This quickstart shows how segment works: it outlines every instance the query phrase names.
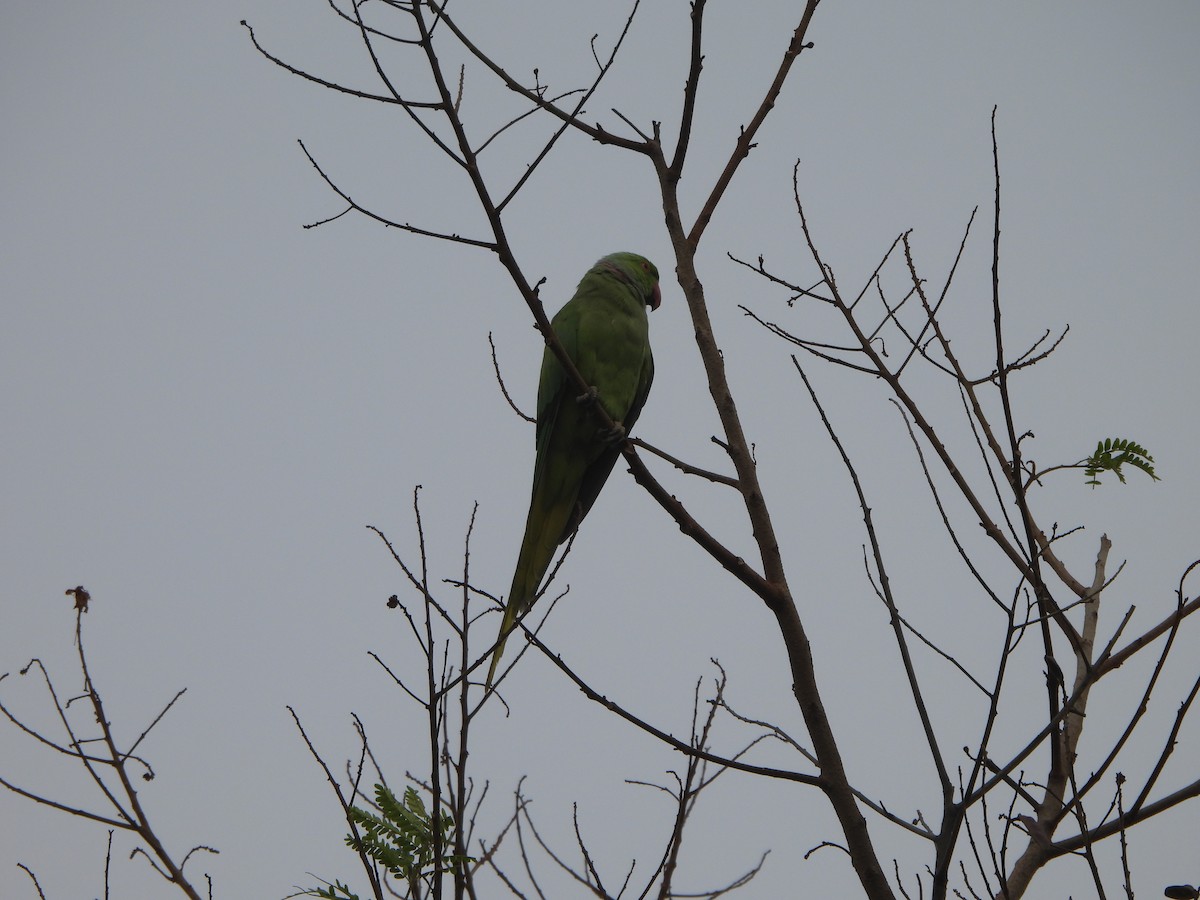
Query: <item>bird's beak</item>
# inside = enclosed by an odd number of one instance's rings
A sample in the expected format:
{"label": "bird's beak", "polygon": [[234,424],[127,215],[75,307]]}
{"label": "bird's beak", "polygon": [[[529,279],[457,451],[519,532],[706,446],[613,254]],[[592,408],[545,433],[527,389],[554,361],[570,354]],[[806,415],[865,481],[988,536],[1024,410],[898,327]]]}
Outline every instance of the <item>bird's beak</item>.
{"label": "bird's beak", "polygon": [[657,310],[661,304],[661,290],[659,284],[656,283],[653,288],[651,296],[649,299],[648,304],[652,310]]}

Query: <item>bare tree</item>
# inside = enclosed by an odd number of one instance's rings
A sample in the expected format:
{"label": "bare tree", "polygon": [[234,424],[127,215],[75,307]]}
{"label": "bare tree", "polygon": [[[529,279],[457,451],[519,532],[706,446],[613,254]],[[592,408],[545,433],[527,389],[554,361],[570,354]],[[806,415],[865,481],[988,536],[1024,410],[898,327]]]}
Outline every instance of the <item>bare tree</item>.
{"label": "bare tree", "polygon": [[[797,272],[770,270],[763,261],[734,260],[762,277],[764,291],[785,290],[789,302],[833,311],[828,336],[798,335],[744,307],[746,313],[799,350],[794,366],[853,481],[864,516],[866,572],[890,619],[902,669],[941,787],[940,814],[930,820],[901,818],[854,787],[827,711],[839,698],[822,689],[776,532],[768,492],[759,480],[752,444],[727,378],[721,345],[711,323],[700,262],[707,228],[809,42],[817,1],[805,3],[774,77],[747,119],[697,215],[685,217],[678,200],[691,145],[705,55],[704,0],[690,4],[691,57],[677,109],[645,124],[616,110],[596,121],[583,112],[615,64],[640,8],[634,1],[618,37],[603,49],[593,40],[594,76],[588,84],[553,96],[545,84],[514,77],[517,66],[494,57],[470,26],[470,15],[435,0],[332,6],[345,25],[358,30],[379,81],[370,91],[336,84],[277,57],[250,32],[259,52],[288,71],[332,89],[396,106],[463,173],[485,217],[487,233],[469,237],[396,220],[352,198],[314,156],[310,161],[346,209],[421,237],[455,242],[494,253],[543,335],[581,391],[587,390],[550,328],[537,290],[513,251],[505,211],[547,157],[575,136],[642,159],[655,176],[678,282],[687,304],[731,472],[713,474],[681,461],[688,453],[627,440],[622,450],[632,474],[682,531],[760,600],[776,618],[808,740],[796,741],[766,723],[755,724],[799,749],[813,772],[759,773],[806,782],[823,796],[840,822],[840,836],[867,897],[882,898],[908,892],[898,867],[890,879],[864,815],[927,840],[931,852],[919,888],[940,899],[950,892],[1018,898],[1045,863],[1066,853],[1086,856],[1101,896],[1104,890],[1095,858],[1100,842],[1129,828],[1200,793],[1200,781],[1165,786],[1160,778],[1200,682],[1183,698],[1173,730],[1161,737],[1161,754],[1129,799],[1129,779],[1113,766],[1138,726],[1183,622],[1200,602],[1185,595],[1186,570],[1178,583],[1176,608],[1136,636],[1126,635],[1132,606],[1112,634],[1098,634],[1098,606],[1112,590],[1108,538],[1101,538],[1091,578],[1071,572],[1054,547],[1066,534],[1044,527],[1029,497],[1049,476],[1083,468],[1093,480],[1128,463],[1154,477],[1152,457],[1134,441],[1111,439],[1083,460],[1041,468],[1022,449],[1026,436],[1009,384],[1052,353],[1066,334],[1044,337],[1015,354],[1006,347],[1001,288],[1000,156],[993,125],[995,168],[991,295],[992,359],[961,359],[941,316],[977,216],[972,213],[954,264],[935,292],[916,265],[909,232],[900,235],[848,292],[824,257],[817,229],[806,217],[798,166],[793,183],[796,211],[809,264]],[[890,589],[887,563],[858,470],[805,371],[813,361],[867,375],[889,394],[908,433],[945,528],[949,549],[971,573],[1003,624],[996,633],[994,674],[975,675],[969,647],[938,646],[906,619]],[[660,483],[638,450],[648,450],[692,474],[730,486],[740,494],[759,559],[748,562],[724,544]],[[1157,654],[1141,704],[1094,770],[1076,770],[1092,689],[1139,652]],[[976,742],[957,762],[937,730],[915,655],[943,656],[978,694],[983,724]],[[1026,653],[1044,665],[1045,691],[1039,726],[1013,733],[999,712],[1014,666],[1028,664]],[[531,115],[548,123],[521,176],[504,183],[481,158],[494,137]],[[526,108],[508,122],[489,126],[463,115],[462,100],[482,73],[525,102]],[[987,576],[963,528],[977,523],[1009,569],[1006,577]],[[962,408],[948,411],[918,395],[924,369],[955,387]],[[392,77],[382,48],[398,45],[425,62],[426,79]],[[606,703],[549,650],[550,657],[594,699]],[[457,672],[470,674],[479,659],[457,657]],[[965,445],[949,436],[965,425],[971,438]],[[464,637],[469,619],[465,603],[457,632]],[[989,818],[999,808],[1003,825],[997,832]],[[681,751],[709,760],[695,744]]]}
{"label": "bare tree", "polygon": [[[787,291],[788,302],[832,310],[829,336],[800,336],[745,307],[745,312],[804,354],[793,362],[854,483],[865,520],[865,568],[891,622],[902,670],[941,785],[941,810],[933,821],[901,819],[854,787],[827,711],[839,699],[821,688],[753,451],[726,374],[724,356],[709,316],[700,260],[707,227],[806,48],[818,1],[805,4],[771,83],[749,115],[697,215],[686,218],[679,204],[704,69],[704,0],[690,4],[691,53],[678,108],[651,122],[636,122],[618,110],[595,122],[582,113],[613,66],[637,17],[636,1],[611,47],[592,46],[595,69],[591,82],[553,97],[544,83],[516,78],[470,29],[469,12],[454,13],[440,1],[333,7],[344,23],[358,30],[380,85],[369,91],[331,83],[275,56],[250,33],[260,52],[292,73],[346,93],[395,105],[468,179],[486,219],[487,234],[440,233],[392,218],[351,198],[311,154],[310,160],[346,209],[425,238],[460,242],[495,254],[543,335],[581,391],[587,390],[550,328],[538,294],[511,246],[504,212],[549,154],[576,136],[640,158],[654,174],[678,282],[689,310],[731,473],[713,474],[679,461],[687,452],[665,452],[631,440],[622,448],[632,474],[697,546],[742,582],[775,617],[808,736],[800,748],[815,774],[771,773],[816,787],[838,819],[844,844],[866,896],[891,899],[907,878],[890,879],[863,813],[929,841],[930,861],[919,888],[946,897],[956,876],[971,895],[1020,896],[1048,860],[1075,852],[1087,857],[1099,893],[1104,890],[1094,858],[1098,843],[1200,793],[1200,780],[1165,787],[1159,780],[1200,681],[1183,698],[1174,729],[1163,735],[1159,761],[1142,777],[1130,803],[1127,776],[1115,771],[1116,759],[1138,726],[1182,624],[1200,601],[1187,598],[1181,576],[1174,610],[1134,637],[1126,634],[1133,607],[1111,635],[1098,635],[1098,606],[1110,590],[1109,539],[1100,540],[1092,577],[1076,576],[1058,556],[1054,545],[1066,535],[1044,527],[1029,498],[1045,478],[1068,469],[1086,469],[1091,478],[1129,463],[1154,477],[1152,456],[1136,442],[1110,440],[1085,460],[1041,469],[1028,457],[1010,383],[1053,352],[1066,334],[1045,336],[1016,355],[1006,348],[1001,287],[1001,171],[994,124],[995,200],[992,225],[991,360],[959,359],[941,315],[976,217],[973,211],[954,264],[935,293],[915,262],[910,233],[901,234],[848,293],[824,258],[817,229],[806,217],[798,168],[792,186],[809,267],[794,273],[769,270],[762,260],[733,259],[761,276],[764,290]],[[912,441],[952,550],[1003,619],[997,637],[995,673],[985,680],[965,664],[970,648],[937,646],[907,620],[890,590],[887,563],[858,470],[805,371],[811,360],[866,375],[888,392]],[[663,486],[643,460],[640,448],[739,492],[758,553],[756,564],[737,556]],[[1076,770],[1092,689],[1139,652],[1158,654],[1137,711],[1091,773]],[[942,655],[972,685],[984,709],[979,737],[957,764],[938,735],[914,654]],[[1025,648],[1045,667],[1045,694],[1040,725],[1014,742],[1021,749],[996,751],[998,732],[1012,745],[999,705],[1015,665],[1026,665]],[[548,121],[546,136],[528,150],[528,165],[517,179],[504,183],[481,158],[492,139],[529,115]],[[462,94],[482,71],[528,106],[507,124],[486,127],[462,114]],[[956,511],[963,505],[1009,568],[1002,578],[986,576]],[[380,45],[398,43],[426,64],[425,82],[391,77]],[[962,403],[958,412],[933,406],[919,395],[921,367],[952,384]],[[965,423],[973,439],[961,447],[947,436]],[[989,806],[1004,810],[998,834],[989,821]],[[457,671],[472,672],[472,661],[462,655]]]}
{"label": "bare tree", "polygon": [[[168,849],[139,797],[136,780],[152,781],[156,774],[148,761],[137,753],[139,747],[187,690],[179,690],[138,736],[126,745],[106,714],[103,698],[90,673],[83,638],[83,615],[89,610],[90,595],[82,585],[65,591],[75,602],[75,642],[83,692],[65,699],[41,660],[32,658],[19,674],[40,677],[62,734],[57,737],[18,718],[6,705],[0,702],[0,713],[28,738],[44,746],[47,753],[60,753],[80,765],[105,800],[102,808],[90,808],[55,796],[54,792],[27,787],[0,776],[0,785],[36,803],[109,827],[103,894],[108,895],[113,832],[129,832],[138,840],[129,858],[142,857],[166,882],[194,900],[211,895],[211,882],[205,895],[196,888],[184,870],[194,853],[219,853],[211,846],[196,845],[180,858]],[[35,873],[23,865],[40,897],[44,895]],[[83,707],[88,711],[82,715],[75,711]],[[0,682],[9,677],[9,673],[2,674]]]}
{"label": "bare tree", "polygon": [[[1066,335],[1050,333],[1015,352],[1007,345],[1001,282],[1001,158],[993,120],[994,183],[987,357],[963,358],[945,313],[965,250],[978,228],[972,210],[953,264],[933,284],[917,262],[910,232],[898,234],[871,271],[844,279],[834,272],[817,223],[809,220],[798,164],[791,186],[803,259],[783,269],[706,246],[706,233],[810,42],[819,0],[805,2],[772,79],[747,115],[715,180],[689,191],[705,198],[692,216],[680,204],[699,107],[706,45],[704,0],[690,3],[690,51],[677,108],[644,122],[615,109],[596,120],[586,113],[639,21],[636,0],[609,44],[592,39],[593,76],[585,85],[556,93],[540,80],[539,69],[493,55],[466,12],[438,0],[329,1],[334,22],[358,35],[377,82],[369,86],[344,85],[278,55],[246,25],[257,51],[290,73],[336,92],[393,107],[420,139],[441,153],[472,191],[483,228],[442,230],[392,216],[359,199],[302,143],[302,151],[344,207],[320,227],[353,213],[421,240],[445,241],[494,256],[544,338],[582,393],[588,389],[551,329],[531,266],[515,251],[507,211],[550,156],[577,141],[595,142],[646,167],[659,193],[647,216],[661,213],[717,421],[728,471],[715,472],[686,461],[696,448],[659,448],[630,439],[621,448],[631,474],[678,528],[774,616],[805,736],[727,703],[723,670],[705,700],[697,689],[690,739],[681,740],[591,687],[524,621],[526,646],[507,663],[508,672],[531,647],[542,653],[593,701],[682,754],[686,765],[667,784],[650,784],[675,810],[656,868],[635,878],[632,866],[619,884],[605,878],[576,821],[577,864],[537,828],[520,785],[505,827],[492,838],[476,834],[475,822],[489,790],[470,769],[472,723],[483,706],[504,701],[475,675],[493,645],[472,638],[472,626],[503,601],[470,578],[469,528],[462,572],[439,583],[428,571],[419,504],[417,566],[379,533],[420,603],[395,601],[422,656],[423,683],[417,686],[376,657],[419,712],[428,736],[428,758],[400,802],[360,722],[361,755],[338,777],[304,734],[338,796],[374,896],[469,897],[506,889],[514,896],[543,896],[539,866],[558,867],[593,897],[675,897],[680,848],[698,795],[716,778],[732,772],[804,785],[833,813],[839,830],[827,842],[846,851],[866,897],[1021,897],[1049,862],[1068,855],[1083,858],[1098,896],[1117,890],[1102,875],[1101,856],[1120,860],[1125,894],[1133,896],[1125,838],[1132,828],[1200,794],[1200,780],[1165,772],[1200,685],[1200,670],[1185,659],[1191,681],[1166,732],[1155,733],[1145,714],[1185,624],[1200,602],[1186,593],[1193,562],[1175,580],[1175,607],[1134,628],[1133,606],[1118,598],[1108,538],[1099,540],[1091,573],[1072,572],[1058,545],[1074,532],[1037,508],[1035,492],[1052,478],[1082,473],[1093,482],[1137,468],[1154,478],[1153,458],[1137,441],[1109,438],[1083,458],[1042,467],[1032,457],[1012,385],[1052,353]],[[743,310],[792,353],[797,380],[841,458],[862,509],[864,571],[892,627],[899,669],[939,787],[929,813],[900,814],[856,783],[830,713],[846,701],[817,670],[776,525],[773,493],[760,481],[754,446],[726,374],[724,345],[715,331],[702,275],[727,257],[756,277],[762,294]],[[969,573],[992,628],[990,647],[931,638],[894,595],[873,499],[839,430],[840,411],[824,402],[808,372],[814,365],[867,378],[891,400],[945,530],[945,560]],[[757,558],[745,559],[661,482],[649,457],[737,493]],[[1150,659],[1137,706],[1115,737],[1086,741],[1099,692],[1134,657]],[[971,744],[955,744],[939,726],[927,659],[944,661],[976,703]],[[488,147],[526,122],[540,124],[516,173],[488,164]],[[916,838],[926,850],[916,863],[886,862],[879,835],[892,829]],[[479,89],[516,100],[518,111],[468,116],[462,100]],[[757,311],[780,298],[784,316],[797,307],[820,312],[820,334]],[[1159,747],[1154,763],[1132,774],[1120,768],[1135,734]],[[756,763],[756,749],[771,742],[795,752],[795,768]],[[713,723],[724,716],[748,735],[726,751],[714,746]],[[1036,702],[1017,694],[1018,673],[1035,670],[1045,677]],[[1102,599],[1122,613],[1117,627],[1101,634],[1098,613]],[[703,895],[714,897],[748,883],[760,863]],[[330,898],[353,895],[337,880],[318,890]],[[545,596],[535,610],[543,622],[554,602]],[[597,405],[598,424],[615,425]],[[1090,769],[1076,765],[1086,748]]]}

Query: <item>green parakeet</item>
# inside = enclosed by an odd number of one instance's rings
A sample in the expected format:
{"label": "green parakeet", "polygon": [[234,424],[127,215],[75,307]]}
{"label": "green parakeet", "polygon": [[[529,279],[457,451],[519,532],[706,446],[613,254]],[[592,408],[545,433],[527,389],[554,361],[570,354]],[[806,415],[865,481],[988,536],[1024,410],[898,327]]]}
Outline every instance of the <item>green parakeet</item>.
{"label": "green parakeet", "polygon": [[[508,635],[518,617],[529,608],[559,544],[572,535],[597,498],[620,453],[620,436],[605,433],[587,399],[569,378],[548,346],[542,362],[537,402],[536,453],[531,501],[525,531],[487,683],[491,685]],[[647,306],[657,309],[661,301],[658,271],[648,259],[623,251],[601,258],[582,279],[573,297],[556,314],[550,324],[584,380],[597,391],[599,404],[628,432],[634,424],[647,398],[654,372],[648,332]]]}

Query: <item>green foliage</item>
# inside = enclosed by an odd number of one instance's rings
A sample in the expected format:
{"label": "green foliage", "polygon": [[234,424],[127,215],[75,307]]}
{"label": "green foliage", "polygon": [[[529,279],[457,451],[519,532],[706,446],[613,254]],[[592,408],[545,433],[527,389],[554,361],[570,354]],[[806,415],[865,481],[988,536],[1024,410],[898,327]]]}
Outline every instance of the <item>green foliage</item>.
{"label": "green foliage", "polygon": [[[404,879],[414,885],[431,872],[426,871],[435,861],[435,827],[440,833],[442,849],[453,845],[454,820],[449,814],[443,812],[435,825],[416,790],[410,786],[405,792],[402,803],[385,785],[376,785],[376,801],[382,816],[355,807],[350,809],[350,817],[364,831],[361,837],[347,836],[346,841],[352,848],[365,853],[385,867],[393,876]],[[446,854],[443,849],[443,865],[465,862],[468,858]]]}
{"label": "green foliage", "polygon": [[1086,483],[1094,487],[1100,485],[1099,476],[1102,472],[1113,472],[1123,484],[1126,480],[1121,468],[1125,463],[1143,471],[1154,480],[1159,480],[1153,468],[1154,459],[1145,448],[1131,440],[1112,438],[1108,438],[1098,443],[1095,453],[1083,462],[1086,466],[1085,474],[1088,479]]}
{"label": "green foliage", "polygon": [[336,879],[333,883],[325,882],[325,887],[307,890],[301,894],[330,900],[360,900],[359,896],[351,891],[348,885],[344,885]]}
{"label": "green foliage", "polygon": [[[375,798],[379,814],[352,806],[348,813],[349,818],[360,830],[361,836],[347,835],[346,843],[384,867],[392,876],[407,883],[407,889],[402,895],[414,898],[422,897],[422,884],[435,878],[450,867],[472,862],[474,858],[446,852],[454,847],[454,821],[452,816],[443,811],[435,823],[415,788],[407,787],[402,802],[384,785],[375,785]],[[305,891],[306,895],[333,900],[360,900],[347,886],[336,880],[322,887]]]}

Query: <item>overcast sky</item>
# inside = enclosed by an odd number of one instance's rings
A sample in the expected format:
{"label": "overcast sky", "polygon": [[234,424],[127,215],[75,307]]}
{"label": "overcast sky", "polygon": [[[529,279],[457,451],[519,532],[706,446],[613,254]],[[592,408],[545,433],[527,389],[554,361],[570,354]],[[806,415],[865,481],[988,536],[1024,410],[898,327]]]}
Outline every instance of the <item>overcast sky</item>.
{"label": "overcast sky", "polygon": [[[274,53],[335,82],[380,91],[358,37],[319,0],[88,3],[15,1],[0,9],[0,121],[4,122],[0,248],[0,510],[0,693],[6,705],[51,731],[39,685],[15,673],[36,655],[53,671],[61,697],[78,692],[68,587],[83,583],[94,596],[84,635],[110,718],[130,741],[181,687],[189,692],[140,749],[156,768],[140,795],[176,853],[201,843],[222,851],[188,866],[213,875],[216,897],[281,897],[318,875],[365,886],[342,842],[340,812],[284,710],[293,704],[332,763],[355,751],[350,712],[361,715],[393,776],[424,766],[420,716],[366,653],[415,666],[405,623],[383,603],[405,580],[368,524],[382,528],[409,562],[418,562],[411,496],[419,484],[433,578],[457,578],[474,503],[471,579],[496,595],[506,592],[526,512],[533,433],[506,405],[490,369],[489,331],[515,401],[532,411],[541,343],[519,298],[489,253],[407,234],[352,216],[304,230],[344,209],[300,151],[298,138],[353,197],[397,221],[486,238],[466,182],[395,107],[339,96],[283,72],[254,52],[241,18]],[[1192,2],[824,2],[791,81],[705,239],[699,267],[853,780],[904,816],[937,816],[938,789],[900,678],[886,617],[863,572],[861,511],[789,359],[790,348],[742,316],[738,303],[803,334],[828,322],[728,260],[762,255],[780,275],[812,284],[790,189],[796,159],[811,223],[844,289],[861,285],[895,236],[908,228],[926,278],[940,285],[974,207],[982,208],[946,316],[979,375],[989,369],[991,111],[997,112],[1004,194],[1003,288],[1010,348],[1071,326],[1059,352],[1020,377],[1013,391],[1027,452],[1043,467],[1082,458],[1102,436],[1133,437],[1155,454],[1161,484],[1140,476],[1092,491],[1072,472],[1033,495],[1043,526],[1084,527],[1061,551],[1086,581],[1101,532],[1127,567],[1104,601],[1102,635],[1135,603],[1133,633],[1169,611],[1182,569],[1200,554],[1195,269],[1200,198],[1200,6]],[[804,737],[772,617],[685,538],[619,466],[562,572],[571,588],[544,635],[599,690],[676,735],[687,733],[694,682],[722,660],[735,708]],[[664,275],[662,308],[651,317],[658,378],[637,430],[642,437],[702,466],[724,467],[651,173],[644,161],[568,134],[508,213],[515,251],[553,310],[598,256],[626,248],[654,258]],[[508,718],[499,706],[481,721],[472,763],[492,787],[482,832],[503,822],[520,776],[540,822],[568,854],[572,802],[610,881],[658,856],[673,812],[661,797],[622,779],[661,780],[684,760],[583,699],[550,664],[529,654],[507,684]],[[987,677],[993,667],[996,619],[947,544],[901,423],[878,383],[810,363],[817,387],[863,473],[903,611]],[[835,849],[802,855],[837,832],[824,803],[808,789],[728,774],[700,804],[681,866],[681,891],[722,885],[773,852],[743,897],[849,896],[856,880]],[[770,80],[799,4],[712,2],[696,138],[680,196],[693,216]],[[535,68],[555,92],[579,86],[592,71],[590,37],[606,48],[622,25],[624,5],[522,3],[457,3],[459,17],[519,79]],[[18,861],[35,869],[50,899],[102,894],[104,830],[0,792],[0,897],[36,896]],[[637,123],[675,128],[688,51],[687,2],[645,0],[619,65],[588,113],[620,131],[612,106]],[[1195,859],[1200,812],[1194,804],[1133,833],[1129,850],[1139,896],[1200,878]],[[103,802],[65,762],[9,727],[0,729],[0,777],[100,810]],[[744,516],[728,493],[657,467],[666,482],[720,538],[753,559]],[[978,739],[979,699],[932,656],[924,658],[947,748]],[[1107,736],[1131,714],[1146,671],[1134,666],[1093,695],[1088,735]],[[1180,658],[1123,770],[1133,774],[1156,747],[1196,669]],[[476,67],[464,82],[463,116],[483,135],[520,109]],[[536,119],[499,139],[486,160],[499,182],[518,175],[547,124]],[[117,836],[113,896],[173,896]],[[927,863],[924,849],[869,818],[883,857],[910,876]],[[1084,864],[1067,859],[1044,875],[1037,896],[1093,895]],[[1164,777],[1167,787],[1194,781],[1200,730],[1191,722]],[[952,433],[963,436],[958,400],[942,380],[917,381]],[[418,66],[396,55],[396,78],[417,100],[432,96]],[[726,726],[713,749],[733,753],[752,733]],[[986,548],[981,560],[1007,592],[1012,577]],[[1040,691],[1040,658],[1031,652],[1023,684]],[[809,770],[778,749],[760,760]],[[1110,897],[1120,885],[1106,848]]]}

